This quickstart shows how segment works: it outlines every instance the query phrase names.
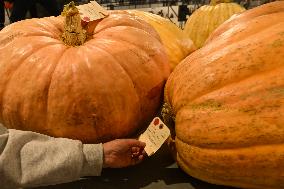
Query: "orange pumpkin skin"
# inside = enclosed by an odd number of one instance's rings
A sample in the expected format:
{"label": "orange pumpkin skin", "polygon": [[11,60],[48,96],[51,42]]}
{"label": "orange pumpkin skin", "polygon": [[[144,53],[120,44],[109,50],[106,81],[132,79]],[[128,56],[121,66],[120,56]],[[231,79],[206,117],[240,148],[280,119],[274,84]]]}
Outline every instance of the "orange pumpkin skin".
{"label": "orange pumpkin skin", "polygon": [[140,128],[153,117],[159,107],[164,83],[170,72],[167,56],[155,30],[145,22],[125,14],[111,14],[96,25],[93,37],[82,45],[75,47],[67,46],[60,40],[63,30],[63,17],[55,17],[27,20],[10,25],[0,32],[0,121],[10,128],[34,131],[58,137],[66,137],[74,139],[79,139],[87,143],[102,142],[117,138],[128,136]]}
{"label": "orange pumpkin skin", "polygon": [[[175,121],[177,161],[181,168],[192,176],[211,183],[246,188],[284,188],[284,61],[284,11],[261,15],[238,22],[234,20],[236,24],[229,30],[223,33],[202,48],[195,52],[178,65],[167,81],[165,92],[165,100],[171,107],[175,115]],[[284,8],[284,2],[278,2],[278,5]]]}

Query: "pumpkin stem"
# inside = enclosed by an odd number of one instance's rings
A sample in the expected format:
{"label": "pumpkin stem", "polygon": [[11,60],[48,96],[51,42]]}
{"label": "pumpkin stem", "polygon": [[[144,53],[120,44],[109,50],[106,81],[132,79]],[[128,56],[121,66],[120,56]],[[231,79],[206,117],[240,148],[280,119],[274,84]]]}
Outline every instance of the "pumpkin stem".
{"label": "pumpkin stem", "polygon": [[214,6],[221,3],[231,3],[231,0],[211,0],[210,3],[210,5]]}
{"label": "pumpkin stem", "polygon": [[175,123],[175,116],[171,106],[167,103],[164,103],[161,111],[161,115],[165,124],[168,126],[171,131],[172,138],[173,137],[175,137],[175,127],[174,129]]}
{"label": "pumpkin stem", "polygon": [[82,28],[81,24],[81,20],[80,16],[79,11],[76,7],[73,1],[68,4],[64,6],[63,12],[60,14],[63,16],[65,16],[64,27],[64,31],[62,35],[62,39],[63,41],[66,45],[75,46],[79,46],[83,44],[85,42],[86,38],[86,31]]}
{"label": "pumpkin stem", "polygon": [[176,134],[175,131],[175,117],[174,112],[172,108],[169,103],[164,103],[162,108],[161,115],[165,124],[169,127],[171,134],[171,135],[167,140],[167,144],[169,148],[170,152],[171,153],[173,158],[176,160],[177,156],[177,153],[175,141]]}

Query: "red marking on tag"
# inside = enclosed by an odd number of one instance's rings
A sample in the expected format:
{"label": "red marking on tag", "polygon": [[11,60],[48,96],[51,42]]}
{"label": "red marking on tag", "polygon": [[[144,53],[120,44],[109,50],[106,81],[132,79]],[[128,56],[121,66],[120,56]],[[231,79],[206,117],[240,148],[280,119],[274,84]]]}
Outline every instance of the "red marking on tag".
{"label": "red marking on tag", "polygon": [[163,124],[160,124],[159,127],[159,129],[163,129]]}
{"label": "red marking on tag", "polygon": [[159,119],[157,117],[154,121],[154,124],[155,126],[159,124]]}
{"label": "red marking on tag", "polygon": [[90,20],[90,18],[88,17],[83,17],[83,19],[82,20],[86,22],[89,22]]}

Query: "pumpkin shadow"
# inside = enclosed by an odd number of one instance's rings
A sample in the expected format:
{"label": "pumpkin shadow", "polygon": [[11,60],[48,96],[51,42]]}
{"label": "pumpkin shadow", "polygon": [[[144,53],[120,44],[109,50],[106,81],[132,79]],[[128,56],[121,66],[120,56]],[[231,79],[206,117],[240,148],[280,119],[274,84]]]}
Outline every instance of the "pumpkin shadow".
{"label": "pumpkin shadow", "polygon": [[171,156],[169,151],[166,145],[163,145],[161,149],[157,153],[152,156],[148,158],[142,163],[138,165],[131,167],[120,169],[104,169],[101,176],[97,177],[87,177],[74,182],[56,185],[54,186],[40,187],[36,189],[106,189],[138,189],[142,188],[147,189],[211,189],[233,189],[233,188],[214,185],[203,182],[194,178],[190,177],[179,168],[178,167]]}

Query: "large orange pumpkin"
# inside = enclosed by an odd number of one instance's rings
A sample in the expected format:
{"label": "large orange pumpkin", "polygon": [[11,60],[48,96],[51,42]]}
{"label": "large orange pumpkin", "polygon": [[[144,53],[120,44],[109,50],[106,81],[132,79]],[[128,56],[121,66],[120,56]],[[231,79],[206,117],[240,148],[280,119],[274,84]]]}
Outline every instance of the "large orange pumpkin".
{"label": "large orange pumpkin", "polygon": [[[71,22],[71,27],[64,27],[64,19],[60,17],[53,17],[20,21],[5,28],[0,33],[0,122],[10,128],[35,131],[53,136],[79,139],[85,142],[101,142],[130,135],[146,123],[151,120],[159,107],[164,83],[168,76],[170,71],[166,52],[155,30],[145,22],[128,14],[111,14],[97,24],[91,38],[80,45],[82,30],[78,22],[72,24],[78,17],[78,13],[72,16],[67,14],[66,23]],[[68,42],[77,41],[74,46]],[[62,37],[68,46],[62,41]]]}
{"label": "large orange pumpkin", "polygon": [[[284,60],[284,11],[275,11],[246,18],[241,15],[230,21],[236,23],[227,31],[222,32],[205,46],[192,54],[179,64],[168,79],[165,90],[165,100],[175,119],[177,161],[181,168],[192,176],[211,183],[247,188],[273,188],[277,189],[284,188]],[[250,10],[243,14],[250,15],[262,10],[266,11],[268,7],[277,6],[283,10],[284,2],[276,2]]]}

